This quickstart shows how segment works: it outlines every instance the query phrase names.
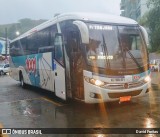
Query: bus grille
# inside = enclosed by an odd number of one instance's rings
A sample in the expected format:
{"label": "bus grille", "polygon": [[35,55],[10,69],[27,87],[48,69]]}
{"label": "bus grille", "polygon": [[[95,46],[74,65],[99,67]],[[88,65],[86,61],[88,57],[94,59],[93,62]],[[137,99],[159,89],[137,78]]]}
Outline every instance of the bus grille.
{"label": "bus grille", "polygon": [[118,98],[126,96],[136,96],[140,94],[142,90],[135,90],[137,91],[126,92],[112,93],[108,93],[108,96],[111,98]]}
{"label": "bus grille", "polygon": [[[116,83],[112,84],[107,84],[102,88],[110,89],[114,89],[112,90],[117,89],[126,89],[125,86],[124,87],[125,83],[121,83],[115,84]],[[128,83],[128,88],[127,89],[129,89],[139,87],[145,84],[145,82],[143,81],[140,81],[136,82]]]}

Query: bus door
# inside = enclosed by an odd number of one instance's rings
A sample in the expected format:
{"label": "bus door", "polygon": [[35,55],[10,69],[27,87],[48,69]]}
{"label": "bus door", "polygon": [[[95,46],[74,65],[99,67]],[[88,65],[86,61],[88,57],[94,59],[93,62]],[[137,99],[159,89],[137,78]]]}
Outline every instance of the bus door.
{"label": "bus door", "polygon": [[70,58],[71,74],[71,78],[72,94],[75,99],[79,99],[82,100],[84,99],[83,82],[83,76],[84,62],[82,52],[80,49],[80,36],[78,31],[72,31],[68,34],[71,34],[67,37],[71,37],[69,39],[70,52],[71,54]]}
{"label": "bus door", "polygon": [[54,62],[54,66],[55,82],[55,95],[64,100],[66,100],[66,88],[65,73],[65,65],[64,58],[64,54],[63,50],[64,51],[62,39],[62,35],[60,34],[56,34],[54,44],[55,50],[54,59],[55,57]]}

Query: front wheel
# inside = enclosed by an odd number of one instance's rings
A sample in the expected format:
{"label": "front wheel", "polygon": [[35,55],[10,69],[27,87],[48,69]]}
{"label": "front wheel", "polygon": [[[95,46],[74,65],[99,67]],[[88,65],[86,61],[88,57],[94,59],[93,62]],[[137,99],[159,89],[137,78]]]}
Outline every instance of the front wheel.
{"label": "front wheel", "polygon": [[21,73],[20,78],[20,84],[22,88],[26,88],[26,85],[24,81],[23,75]]}
{"label": "front wheel", "polygon": [[0,74],[0,75],[4,75],[4,73],[1,69]]}

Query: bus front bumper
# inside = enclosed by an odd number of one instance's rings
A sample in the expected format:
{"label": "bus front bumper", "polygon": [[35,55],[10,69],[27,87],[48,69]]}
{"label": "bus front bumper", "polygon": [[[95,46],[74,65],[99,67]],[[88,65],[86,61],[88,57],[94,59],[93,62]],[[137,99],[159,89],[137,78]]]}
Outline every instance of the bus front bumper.
{"label": "bus front bumper", "polygon": [[120,96],[121,97],[131,96],[131,100],[133,98],[141,97],[147,94],[148,93],[151,86],[151,82],[146,83],[143,85],[138,87],[125,89],[115,90],[111,90],[104,88],[98,87],[89,83],[84,80],[84,85],[85,101],[87,103],[96,103],[109,102],[116,101],[120,100]]}

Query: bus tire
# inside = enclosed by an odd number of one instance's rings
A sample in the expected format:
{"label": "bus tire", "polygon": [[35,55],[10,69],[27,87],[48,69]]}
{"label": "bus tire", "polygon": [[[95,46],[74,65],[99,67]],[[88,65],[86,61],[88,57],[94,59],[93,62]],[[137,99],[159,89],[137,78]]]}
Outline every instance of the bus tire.
{"label": "bus tire", "polygon": [[20,84],[22,88],[26,88],[26,85],[24,81],[23,75],[24,74],[20,73]]}

